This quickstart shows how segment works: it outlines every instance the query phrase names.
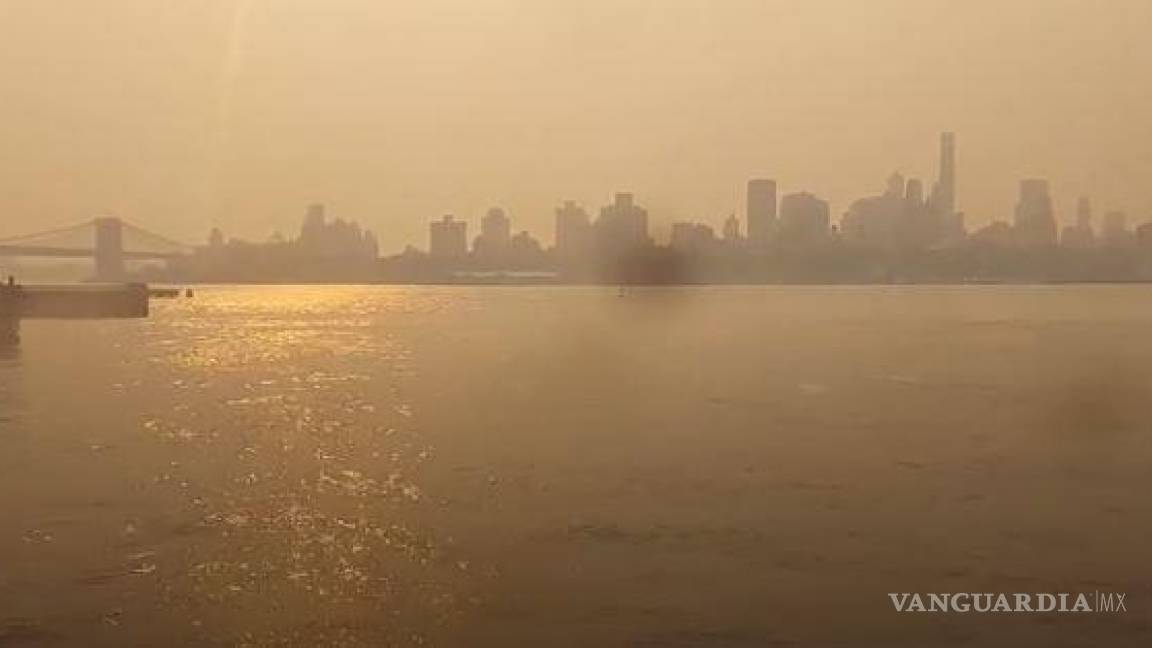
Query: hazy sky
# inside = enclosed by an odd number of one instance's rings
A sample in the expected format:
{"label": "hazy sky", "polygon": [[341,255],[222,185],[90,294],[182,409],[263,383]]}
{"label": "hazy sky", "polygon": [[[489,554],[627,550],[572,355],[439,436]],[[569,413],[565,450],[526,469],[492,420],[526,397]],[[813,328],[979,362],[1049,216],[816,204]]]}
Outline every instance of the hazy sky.
{"label": "hazy sky", "polygon": [[743,212],[743,184],[752,175],[777,178],[783,191],[810,190],[830,200],[837,218],[854,198],[879,191],[892,170],[932,180],[939,130],[958,132],[959,202],[973,224],[1010,216],[1019,178],[1038,174],[1053,181],[1060,218],[1070,220],[1077,194],[1091,194],[1098,209],[1124,208],[1137,223],[1152,216],[1152,0],[417,0],[0,0],[0,236],[114,214],[181,240],[200,241],[214,224],[233,235],[262,239],[276,230],[294,234],[308,202],[325,201],[334,215],[357,219],[378,231],[386,252],[410,242],[426,245],[426,221],[447,212],[474,221],[490,204],[507,207],[517,229],[530,229],[550,244],[553,206],[564,198],[577,199],[593,212],[617,190],[633,190],[659,223],[688,217],[717,223],[731,211]]}

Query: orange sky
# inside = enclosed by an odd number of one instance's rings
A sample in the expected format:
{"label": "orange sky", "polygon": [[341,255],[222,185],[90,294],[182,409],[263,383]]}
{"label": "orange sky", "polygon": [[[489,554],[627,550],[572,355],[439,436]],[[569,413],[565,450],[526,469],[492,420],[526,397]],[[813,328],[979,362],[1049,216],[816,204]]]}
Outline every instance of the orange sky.
{"label": "orange sky", "polygon": [[198,242],[214,224],[234,235],[262,239],[274,231],[294,232],[308,202],[325,201],[333,212],[377,229],[386,252],[426,240],[426,221],[448,211],[475,222],[488,205],[503,205],[521,228],[551,243],[552,208],[563,198],[577,198],[593,211],[616,190],[633,190],[658,223],[687,217],[718,223],[729,211],[743,211],[742,184],[751,176],[775,177],[784,191],[810,190],[830,199],[838,216],[853,198],[879,191],[890,171],[931,179],[935,173],[937,132],[948,129],[958,132],[960,204],[973,224],[1010,216],[1018,178],[1037,174],[1052,180],[1061,217],[1068,221],[1079,193],[1093,195],[1098,209],[1122,208],[1137,222],[1152,218],[1152,0],[758,0],[424,0],[415,3],[374,0],[0,0],[0,235],[16,234],[112,213],[172,237]]}

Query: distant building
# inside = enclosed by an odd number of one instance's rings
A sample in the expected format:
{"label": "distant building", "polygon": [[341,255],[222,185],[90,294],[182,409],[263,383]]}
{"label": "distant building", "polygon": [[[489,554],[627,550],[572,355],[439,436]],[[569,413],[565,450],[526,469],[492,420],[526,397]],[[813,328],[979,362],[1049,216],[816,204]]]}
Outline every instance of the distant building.
{"label": "distant building", "polygon": [[931,205],[934,211],[942,215],[956,213],[956,180],[955,157],[955,134],[950,132],[943,132],[940,137],[940,155],[939,178],[933,189],[931,200]]}
{"label": "distant building", "polygon": [[300,234],[300,241],[308,240],[312,241],[317,240],[323,237],[327,222],[325,205],[318,203],[314,203],[308,206]]}
{"label": "distant building", "polygon": [[841,220],[841,229],[846,240],[856,244],[871,247],[889,248],[898,246],[912,239],[911,233],[904,231],[913,228],[916,219],[922,219],[923,205],[919,199],[914,197],[911,187],[921,192],[919,183],[906,183],[902,174],[894,173],[888,179],[885,194],[860,199],[853,202]]}
{"label": "distant building", "polygon": [[208,244],[191,255],[170,261],[163,277],[183,277],[182,281],[223,282],[256,282],[271,283],[294,282],[367,281],[375,279],[380,266],[379,246],[375,235],[354,221],[328,218],[324,205],[318,203],[308,206],[298,233],[290,237],[276,231],[263,242],[253,242],[233,237],[228,239],[219,228],[213,228],[208,237]]}
{"label": "distant building", "polygon": [[734,213],[724,221],[723,238],[725,242],[732,244],[739,242],[741,238],[740,223]]}
{"label": "distant building", "polygon": [[429,253],[433,258],[446,259],[461,258],[467,255],[467,223],[463,221],[458,221],[451,215],[445,215],[441,220],[431,222],[430,227],[430,238]]}
{"label": "distant building", "polygon": [[595,225],[596,241],[601,251],[611,254],[634,251],[639,248],[651,246],[652,242],[648,233],[648,214],[646,210],[636,205],[632,193],[617,193],[612,204],[601,209],[599,218]]}
{"label": "distant building", "polygon": [[926,235],[930,244],[947,243],[957,243],[964,239],[966,235],[963,213],[957,211],[956,202],[957,189],[956,182],[956,145],[954,132],[943,132],[940,137],[940,151],[939,176],[928,201],[927,208],[933,222],[926,228]]}
{"label": "distant building", "polygon": [[591,254],[593,245],[593,230],[588,213],[573,201],[569,200],[555,210],[555,247],[559,257],[566,260],[585,259]]}
{"label": "distant building", "polygon": [[1082,197],[1078,200],[1076,223],[1066,227],[1061,231],[1060,244],[1066,247],[1082,249],[1093,247],[1096,243],[1092,222],[1092,214],[1091,203],[1087,197]]}
{"label": "distant building", "polygon": [[905,209],[908,211],[919,211],[926,207],[924,196],[923,184],[921,180],[913,178],[907,181],[905,193]]}
{"label": "distant building", "polygon": [[683,221],[672,222],[671,227],[669,244],[671,248],[682,250],[690,248],[695,235],[695,223]]}
{"label": "distant building", "polygon": [[755,247],[764,247],[772,238],[777,228],[777,186],[775,180],[765,179],[753,179],[748,182],[746,212],[748,241]]}
{"label": "distant building", "polygon": [[972,242],[981,245],[993,247],[1010,247],[1015,241],[1015,233],[1013,227],[1004,221],[995,221],[977,230],[973,233],[971,238]]}
{"label": "distant building", "polygon": [[716,239],[713,228],[705,224],[689,222],[674,222],[671,229],[670,247],[681,252],[692,253],[707,250],[716,244]]}
{"label": "distant building", "polygon": [[473,244],[473,252],[479,260],[498,264],[506,258],[510,251],[511,239],[511,222],[502,208],[492,207],[481,220],[481,233],[475,240]]}
{"label": "distant building", "polygon": [[543,246],[527,231],[523,231],[510,238],[510,245],[509,249],[511,262],[510,267],[521,269],[540,267],[544,260]]}
{"label": "distant building", "polygon": [[1134,238],[1139,245],[1146,249],[1152,249],[1152,221],[1149,221],[1142,224],[1135,229]]}
{"label": "distant building", "polygon": [[780,202],[780,211],[779,236],[782,241],[792,244],[811,244],[826,240],[829,234],[830,220],[829,203],[807,192],[784,195]]}
{"label": "distant building", "polygon": [[1087,197],[1080,197],[1077,206],[1077,211],[1076,226],[1091,231],[1092,229],[1092,211],[1090,199]]}
{"label": "distant building", "polygon": [[1013,225],[1015,241],[1021,246],[1028,247],[1050,246],[1056,244],[1056,224],[1048,182],[1042,179],[1027,179],[1020,182],[1020,195],[1015,211],[1015,219]]}
{"label": "distant building", "polygon": [[1127,223],[1127,218],[1124,212],[1118,211],[1110,211],[1105,214],[1102,224],[1101,231],[1101,238],[1104,245],[1112,247],[1126,245],[1132,241],[1132,234],[1129,229]]}
{"label": "distant building", "polygon": [[495,245],[503,245],[509,243],[511,236],[511,222],[502,208],[492,207],[486,214],[482,220],[481,225],[481,236],[489,242]]}
{"label": "distant building", "polygon": [[341,219],[327,220],[325,205],[313,203],[307,210],[299,235],[293,244],[308,257],[315,259],[346,260],[358,259],[365,260],[376,260],[379,255],[377,239],[371,231],[362,229],[358,223]]}
{"label": "distant building", "polygon": [[966,238],[962,214],[952,212],[943,217],[932,210],[930,201],[925,199],[922,180],[910,179],[906,184],[898,230],[898,236],[902,245],[921,248],[942,244],[958,244]]}
{"label": "distant building", "polygon": [[877,248],[927,248],[940,245],[957,245],[966,238],[963,216],[955,210],[955,139],[953,133],[942,133],[939,177],[929,198],[925,200],[923,183],[917,179],[906,179],[897,172],[889,177],[886,190],[882,195],[863,198],[852,203],[842,219],[841,228],[845,239],[855,244]]}

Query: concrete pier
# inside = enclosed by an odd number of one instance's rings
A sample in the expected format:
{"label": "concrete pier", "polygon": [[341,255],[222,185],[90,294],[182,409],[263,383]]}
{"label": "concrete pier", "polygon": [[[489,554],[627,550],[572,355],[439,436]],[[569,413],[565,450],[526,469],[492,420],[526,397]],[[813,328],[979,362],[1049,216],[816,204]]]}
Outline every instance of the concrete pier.
{"label": "concrete pier", "polygon": [[[45,285],[23,286],[11,282],[0,286],[0,319],[6,321],[28,319],[100,319],[145,318],[149,313],[149,288],[143,284],[83,285]],[[2,330],[7,330],[7,325]]]}
{"label": "concrete pier", "polygon": [[103,319],[146,318],[149,313],[149,290],[145,284],[117,284],[113,285],[44,285],[20,287],[15,289],[23,294],[17,296],[20,319]]}

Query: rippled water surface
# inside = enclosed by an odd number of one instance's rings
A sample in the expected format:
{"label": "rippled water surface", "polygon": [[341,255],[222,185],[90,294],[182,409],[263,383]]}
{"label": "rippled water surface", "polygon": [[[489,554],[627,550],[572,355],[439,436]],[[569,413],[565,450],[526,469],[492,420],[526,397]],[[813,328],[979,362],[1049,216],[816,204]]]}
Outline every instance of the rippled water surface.
{"label": "rippled water surface", "polygon": [[[957,645],[1152,646],[1152,507],[1152,289],[1091,287],[597,289],[593,288],[220,288],[199,290],[195,298],[157,302],[148,321],[25,322],[22,348],[0,366],[0,646],[657,646]],[[970,617],[894,614],[886,592],[1046,592],[1127,591],[1129,612],[1123,615]]]}

